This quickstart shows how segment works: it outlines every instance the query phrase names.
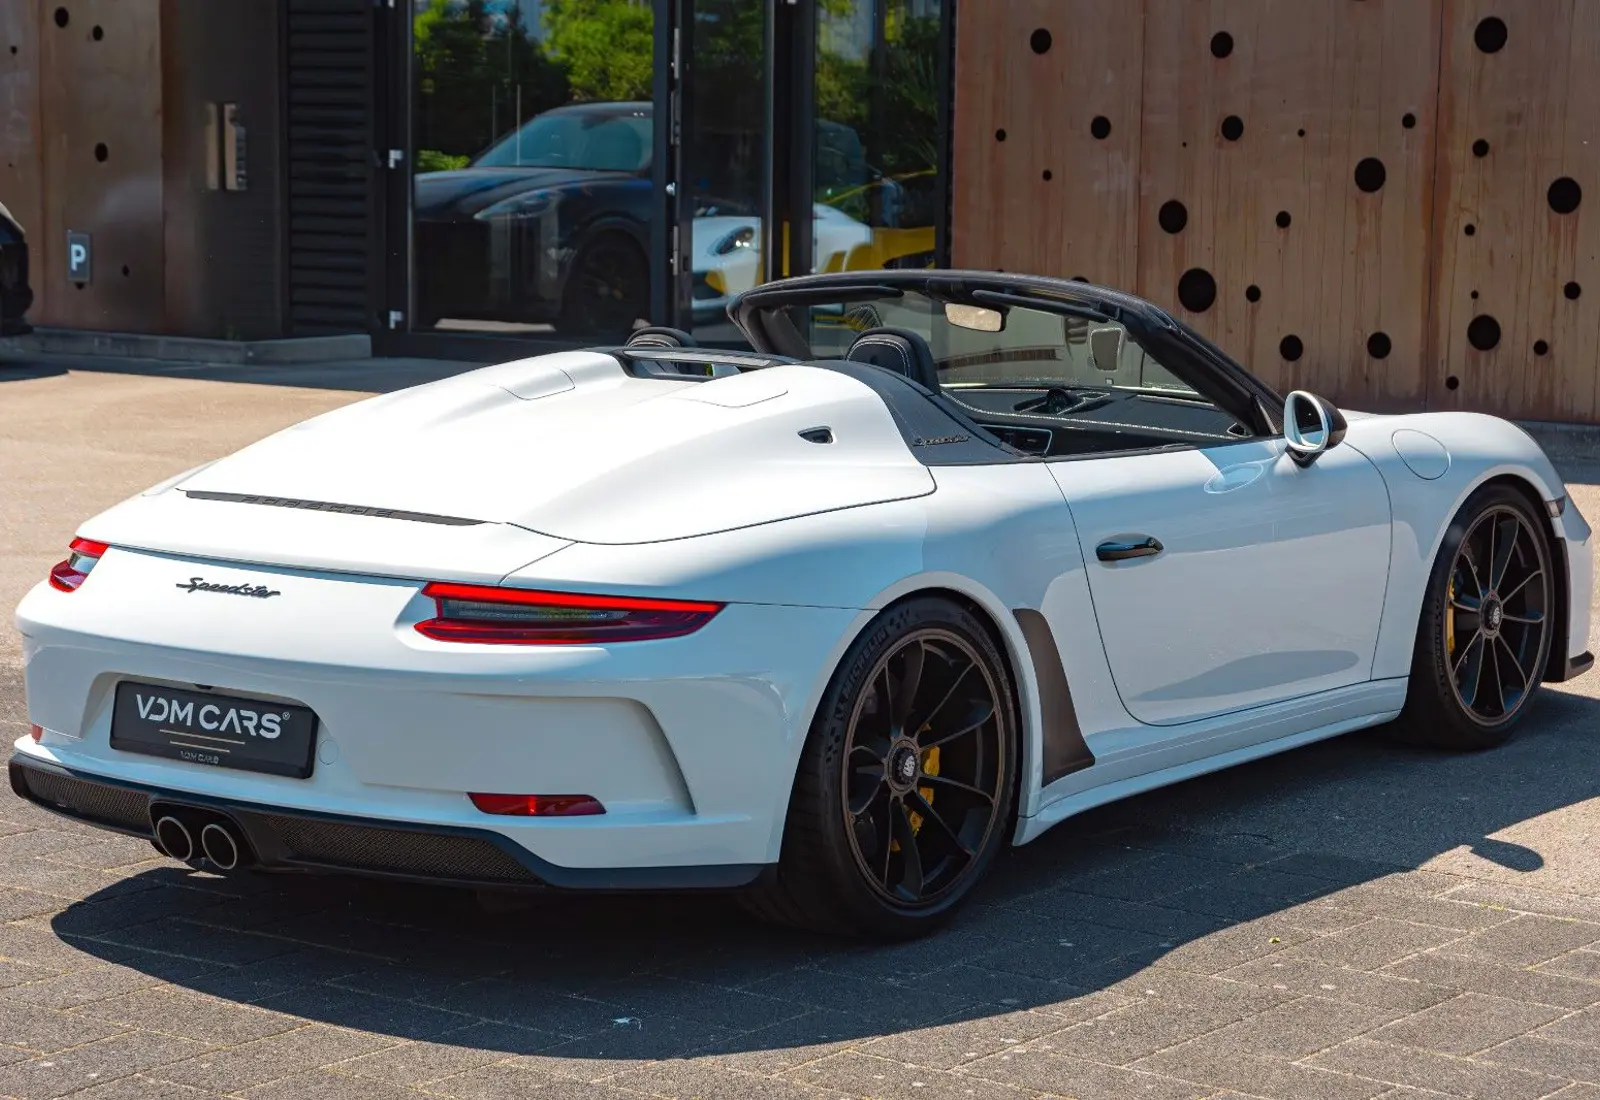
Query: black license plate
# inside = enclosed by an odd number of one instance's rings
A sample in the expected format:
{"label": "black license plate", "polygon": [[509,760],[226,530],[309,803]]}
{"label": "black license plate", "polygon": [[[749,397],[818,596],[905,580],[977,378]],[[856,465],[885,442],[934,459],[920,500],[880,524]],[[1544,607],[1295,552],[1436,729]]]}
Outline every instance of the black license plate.
{"label": "black license plate", "polygon": [[111,725],[110,745],[115,749],[182,760],[212,766],[302,778],[310,776],[317,720],[313,711],[306,707],[129,682],[117,685]]}

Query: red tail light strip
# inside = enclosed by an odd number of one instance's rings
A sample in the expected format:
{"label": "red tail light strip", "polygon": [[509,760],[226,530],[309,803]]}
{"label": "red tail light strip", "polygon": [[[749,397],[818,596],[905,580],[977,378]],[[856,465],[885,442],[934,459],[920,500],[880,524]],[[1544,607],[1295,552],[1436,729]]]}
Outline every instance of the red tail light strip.
{"label": "red tail light strip", "polygon": [[423,594],[436,602],[436,617],[417,624],[415,630],[438,641],[474,644],[588,644],[662,639],[683,636],[701,628],[723,609],[723,603],[552,592],[432,581],[423,587]]}
{"label": "red tail light strip", "polygon": [[588,795],[526,795],[474,793],[469,796],[475,807],[483,813],[507,816],[586,816],[605,814],[605,808],[599,801]]}
{"label": "red tail light strip", "polygon": [[69,544],[69,558],[57,564],[50,570],[49,581],[52,586],[64,592],[72,592],[81,586],[96,563],[110,549],[107,544],[76,538]]}

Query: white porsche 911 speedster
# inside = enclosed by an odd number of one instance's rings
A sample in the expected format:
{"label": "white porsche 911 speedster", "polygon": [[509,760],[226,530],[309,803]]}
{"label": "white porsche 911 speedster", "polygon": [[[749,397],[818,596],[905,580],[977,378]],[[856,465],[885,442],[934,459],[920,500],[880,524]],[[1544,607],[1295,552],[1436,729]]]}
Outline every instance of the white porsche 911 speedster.
{"label": "white porsche 911 speedster", "polygon": [[624,346],[540,355],[362,401],[312,419],[153,488],[83,523],[67,557],[19,605],[31,734],[15,744],[9,780],[22,798],[219,869],[351,871],[484,888],[735,890],[759,914],[793,925],[889,938],[930,930],[969,896],[999,852],[1090,806],[1380,722],[1440,748],[1481,749],[1505,740],[1541,685],[1587,671],[1593,552],[1590,529],[1539,446],[1512,422],[1470,413],[1363,416],[1304,391],[1282,398],[1212,344],[1147,301],[1081,283],[997,273],[900,270],[799,277],[748,290],[729,309],[755,351],[711,351],[674,330],[642,329]]}

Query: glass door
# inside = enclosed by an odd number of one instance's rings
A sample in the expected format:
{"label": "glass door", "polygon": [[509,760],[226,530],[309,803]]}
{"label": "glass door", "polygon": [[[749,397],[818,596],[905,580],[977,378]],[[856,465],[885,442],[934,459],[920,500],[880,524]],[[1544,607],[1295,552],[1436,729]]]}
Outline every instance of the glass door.
{"label": "glass door", "polygon": [[621,339],[649,319],[662,244],[656,230],[667,211],[659,201],[655,99],[658,89],[657,11],[667,0],[412,0],[410,90],[411,331],[498,333],[586,344]]}

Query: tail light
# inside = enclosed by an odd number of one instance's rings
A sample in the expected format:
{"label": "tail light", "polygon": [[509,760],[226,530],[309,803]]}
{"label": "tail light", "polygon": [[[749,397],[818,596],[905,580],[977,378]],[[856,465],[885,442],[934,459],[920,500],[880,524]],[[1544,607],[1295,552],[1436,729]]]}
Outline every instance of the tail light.
{"label": "tail light", "polygon": [[49,575],[50,584],[61,591],[72,592],[81,586],[94,566],[110,547],[105,544],[75,537],[69,548],[69,557],[52,568]]}
{"label": "tail light", "polygon": [[30,738],[35,742],[41,742],[43,737],[43,728],[37,724],[30,724],[29,731]]}
{"label": "tail light", "polygon": [[416,624],[417,631],[438,641],[480,644],[592,644],[672,638],[689,634],[703,627],[725,606],[721,603],[561,593],[439,582],[425,584],[423,594],[436,602],[436,617]]}
{"label": "tail light", "polygon": [[469,796],[475,807],[483,813],[507,816],[584,816],[604,814],[606,810],[599,801],[588,795],[527,795],[474,793]]}

